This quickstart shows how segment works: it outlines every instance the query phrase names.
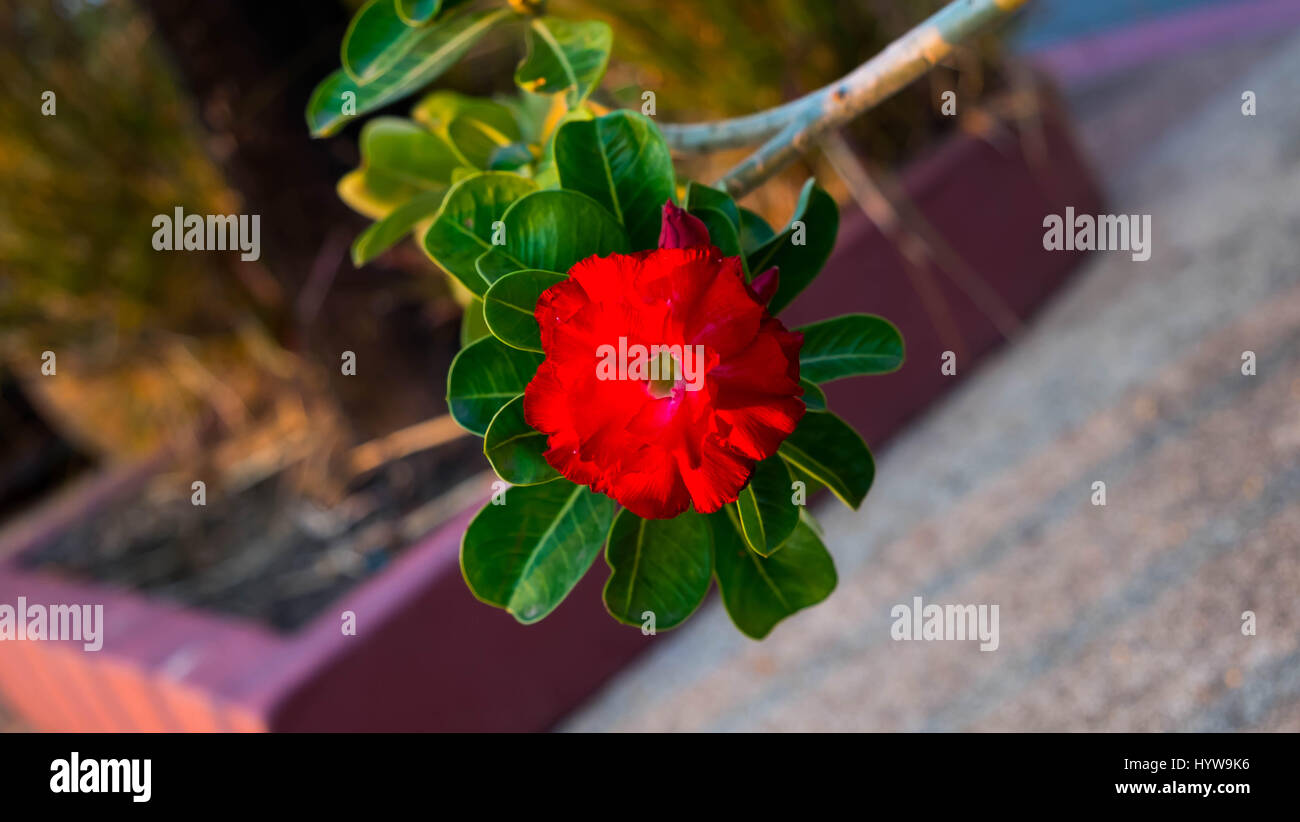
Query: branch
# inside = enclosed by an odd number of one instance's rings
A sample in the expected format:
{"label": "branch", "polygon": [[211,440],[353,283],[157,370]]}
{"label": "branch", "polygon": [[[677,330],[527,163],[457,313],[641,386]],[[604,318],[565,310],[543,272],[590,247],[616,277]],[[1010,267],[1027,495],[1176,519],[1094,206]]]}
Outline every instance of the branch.
{"label": "branch", "polygon": [[759,142],[778,132],[800,112],[814,106],[822,96],[829,93],[841,80],[798,99],[764,111],[727,120],[688,124],[665,124],[660,127],[670,149],[694,153],[700,153],[739,147]]}
{"label": "branch", "polygon": [[[823,154],[867,215],[886,237],[897,235],[897,246],[905,262],[922,270],[932,263],[934,268],[949,278],[993,324],[1004,338],[1011,339],[1021,330],[1020,319],[1002,297],[951,247],[943,236],[915,206],[885,171],[875,175],[863,164],[839,132],[829,132],[820,140]],[[943,303],[942,313],[951,318],[941,293],[937,299]],[[934,322],[941,331],[945,326]]]}
{"label": "branch", "polygon": [[744,145],[770,136],[767,142],[719,180],[716,185],[739,199],[799,157],[800,153],[814,145],[822,133],[840,126],[873,107],[919,77],[953,52],[957,43],[1025,4],[1028,0],[955,0],[840,80],[788,104],[752,115],[719,122],[663,127],[670,145],[678,149],[705,150]]}
{"label": "branch", "polygon": [[449,415],[444,414],[394,432],[384,437],[356,446],[349,454],[349,466],[353,474],[364,473],[391,461],[450,442],[467,434]]}

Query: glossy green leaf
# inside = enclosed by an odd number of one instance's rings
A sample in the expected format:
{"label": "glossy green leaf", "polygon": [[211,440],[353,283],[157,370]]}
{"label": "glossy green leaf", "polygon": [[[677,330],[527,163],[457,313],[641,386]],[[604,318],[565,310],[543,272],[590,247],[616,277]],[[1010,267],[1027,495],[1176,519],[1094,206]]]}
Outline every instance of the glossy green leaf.
{"label": "glossy green leaf", "polygon": [[[441,0],[395,0],[395,8],[398,16],[407,26],[419,26],[429,22],[441,11],[444,4]],[[446,6],[454,5],[458,0],[451,0]]]}
{"label": "glossy green leaf", "polygon": [[384,219],[405,203],[426,192],[444,192],[459,160],[456,153],[447,141],[420,128],[410,121],[392,117],[379,117],[368,123],[361,133],[362,166],[344,176],[339,182],[337,190],[340,198],[353,209],[376,220]]}
{"label": "glossy green leaf", "polygon": [[523,142],[539,145],[544,139],[547,122],[558,102],[553,98],[544,95],[524,94],[512,94],[496,98],[496,102],[510,109],[519,125]]}
{"label": "glossy green leaf", "polygon": [[795,464],[787,461],[787,465],[795,482],[800,482],[804,483],[803,492],[803,497],[805,501],[809,499],[817,492],[823,489],[826,486],[820,480],[808,473]]}
{"label": "glossy green leaf", "polygon": [[533,162],[535,158],[530,148],[526,143],[514,142],[494,149],[488,159],[488,167],[492,170],[517,170]]}
{"label": "glossy green leaf", "polygon": [[462,316],[460,330],[460,345],[462,349],[474,342],[491,334],[484,317],[482,300],[477,297],[472,297],[468,305],[466,305]]}
{"label": "glossy green leaf", "polygon": [[709,233],[712,243],[726,256],[740,256],[746,279],[752,277],[744,253],[740,235],[741,217],[739,208],[732,197],[723,191],[693,181],[687,184],[686,205],[688,212],[702,221]]}
{"label": "glossy green leaf", "polygon": [[[740,235],[741,243],[747,257],[752,254],[775,236],[775,232],[771,227],[760,215],[744,207],[739,207],[740,221]],[[763,272],[759,271],[753,273],[758,274]]]}
{"label": "glossy green leaf", "polygon": [[792,476],[784,460],[775,456],[757,463],[749,483],[741,490],[735,505],[744,538],[749,546],[762,556],[769,556],[780,548],[793,531],[799,519],[800,506],[793,501]]}
{"label": "glossy green leaf", "polygon": [[[741,252],[740,240],[735,227],[724,213],[718,209],[697,207],[690,209],[689,213],[702,221],[708,231],[712,244],[717,247],[724,256],[739,256]],[[748,279],[748,271],[743,259],[742,266]]]}
{"label": "glossy green leaf", "polygon": [[628,252],[628,240],[622,228],[610,213],[585,194],[564,190],[544,190],[534,192],[516,201],[503,215],[506,244],[491,247],[476,264],[479,274],[490,283],[507,273],[518,270],[533,269],[565,273],[577,262],[589,256]]}
{"label": "glossy green leaf", "polygon": [[516,83],[525,90],[537,94],[565,93],[568,107],[577,108],[597,86],[606,69],[612,47],[613,37],[611,28],[605,23],[597,21],[571,21],[549,16],[532,20],[526,37],[527,53],[515,72]]}
{"label": "glossy green leaf", "polygon": [[732,197],[724,191],[692,180],[687,185],[685,207],[689,212],[701,208],[713,208],[723,213],[739,233],[742,225],[741,211]]}
{"label": "glossy green leaf", "polygon": [[419,39],[386,71],[363,85],[357,83],[342,69],[333,73],[316,87],[307,105],[306,120],[313,136],[326,136],[337,131],[350,120],[415,92],[426,86],[462,57],[484,34],[511,16],[510,9],[495,9],[480,12],[457,15],[437,24],[419,29]]}
{"label": "glossy green leaf", "polygon": [[448,378],[447,402],[451,416],[463,427],[480,436],[485,435],[491,420],[506,403],[522,393],[543,359],[540,355],[506,346],[494,337],[490,336],[478,340],[460,351],[452,362]]}
{"label": "glossy green leaf", "polygon": [[521,132],[514,113],[507,107],[495,101],[471,97],[452,91],[438,90],[423,98],[412,110],[412,117],[431,131],[445,136],[457,150],[464,163],[480,169],[487,168],[495,152],[520,140]]}
{"label": "glossy green leaf", "polygon": [[675,182],[672,161],[667,145],[658,129],[649,118],[637,112],[621,110],[591,120],[567,122],[558,130],[552,152],[563,188],[586,194],[606,208],[626,230],[632,248],[638,250],[657,247],[663,204],[673,198]]}
{"label": "glossy green leaf", "polygon": [[426,32],[409,25],[401,19],[393,0],[369,0],[352,18],[343,38],[341,50],[341,61],[348,78],[358,84],[364,85],[392,67],[422,39]]}
{"label": "glossy green leaf", "polygon": [[500,172],[486,172],[472,175],[456,183],[448,192],[441,209],[422,240],[426,252],[441,268],[480,297],[486,292],[488,284],[477,272],[475,265],[477,258],[492,248],[493,224],[502,219],[512,204],[537,189],[533,181],[515,174]]}
{"label": "glossy green leaf", "polygon": [[874,479],[874,460],[868,447],[855,430],[833,413],[808,411],[803,417],[795,431],[780,445],[779,454],[794,466],[825,484],[834,494],[853,509],[857,509],[865,497]]}
{"label": "glossy green leaf", "polygon": [[529,425],[524,418],[524,396],[518,396],[501,408],[490,422],[484,440],[484,452],[493,469],[501,479],[518,486],[539,484],[558,479],[561,475],[547,463],[543,455],[547,448],[547,436]]}
{"label": "glossy green leaf", "polygon": [[624,509],[616,517],[610,533],[605,557],[612,572],[602,593],[606,608],[613,617],[624,624],[639,626],[645,623],[647,611],[653,613],[655,629],[662,630],[678,626],[697,609],[707,594],[713,570],[710,526],[705,517],[691,510],[671,519],[643,519]]}
{"label": "glossy green leaf", "polygon": [[515,143],[518,137],[518,130],[512,121],[508,130],[501,130],[500,124],[494,124],[473,117],[463,116],[453,121],[449,129],[449,133],[456,146],[469,163],[478,168],[487,169],[494,155],[499,151]]}
{"label": "glossy green leaf", "polygon": [[481,280],[489,284],[494,283],[514,272],[528,269],[520,269],[520,262],[507,253],[494,253],[487,251],[475,261],[476,270]]}
{"label": "glossy green leaf", "polygon": [[837,576],[833,561],[805,512],[781,549],[768,558],[760,556],[748,548],[731,513],[725,511],[710,515],[715,547],[715,574],[726,611],[737,628],[752,639],[762,639],[782,620],[802,609],[819,603],[833,591],[837,583]]}
{"label": "glossy green leaf", "polygon": [[440,209],[446,189],[437,189],[420,193],[393,211],[383,219],[373,224],[357,237],[352,246],[351,254],[354,267],[361,267],[397,243],[421,221],[431,218]]}
{"label": "glossy green leaf", "polygon": [[798,328],[804,337],[800,355],[800,372],[802,377],[820,384],[851,376],[888,373],[898,369],[904,360],[904,347],[902,337],[894,325],[881,317],[865,314],[848,314]]}
{"label": "glossy green leaf", "polygon": [[834,247],[839,221],[838,208],[833,198],[810,179],[804,186],[791,222],[782,233],[774,237],[749,256],[749,269],[757,274],[773,266],[779,266],[779,286],[768,307],[770,312],[775,315],[792,301],[820,272]]}
{"label": "glossy green leaf", "polygon": [[539,326],[535,318],[536,305],[541,293],[567,277],[553,272],[536,270],[523,270],[508,274],[492,284],[484,296],[484,311],[487,324],[492,334],[508,345],[524,350],[542,352]]}
{"label": "glossy green leaf", "polygon": [[504,505],[487,504],[474,518],[462,539],[461,570],[472,593],[483,602],[506,609],[521,623],[529,624],[540,620],[557,607],[592,565],[607,535],[615,510],[615,502],[584,487],[564,481],[508,489]]}
{"label": "glossy green leaf", "polygon": [[445,186],[431,182],[427,185],[417,185],[400,175],[380,169],[363,167],[347,173],[337,184],[336,192],[340,199],[353,210],[374,220],[382,220],[401,206],[420,194],[440,190],[445,190]]}
{"label": "glossy green leaf", "polygon": [[560,187],[559,181],[558,172],[553,163],[549,164],[539,164],[534,175],[534,179],[540,188],[545,189],[556,189]]}
{"label": "glossy green leaf", "polygon": [[377,117],[368,122],[362,130],[360,145],[364,169],[381,171],[403,181],[416,188],[428,190],[448,186],[453,170],[464,163],[445,139],[424,129],[410,120],[394,117]]}
{"label": "glossy green leaf", "polygon": [[825,395],[821,388],[816,384],[804,378],[800,378],[800,384],[804,391],[802,398],[806,406],[809,411],[825,411],[827,407],[827,403]]}

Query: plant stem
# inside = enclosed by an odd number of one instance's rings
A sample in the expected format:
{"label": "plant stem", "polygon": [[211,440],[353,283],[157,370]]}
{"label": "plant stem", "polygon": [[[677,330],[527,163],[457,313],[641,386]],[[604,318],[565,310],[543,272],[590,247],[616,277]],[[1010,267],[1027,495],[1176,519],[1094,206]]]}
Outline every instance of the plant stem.
{"label": "plant stem", "polygon": [[790,103],[759,113],[725,121],[663,127],[669,145],[680,150],[703,151],[738,146],[770,138],[749,157],[722,177],[716,185],[738,198],[743,196],[789,164],[814,144],[822,133],[840,126],[883,101],[952,53],[957,43],[1025,4],[1028,0],[955,0],[840,80]]}

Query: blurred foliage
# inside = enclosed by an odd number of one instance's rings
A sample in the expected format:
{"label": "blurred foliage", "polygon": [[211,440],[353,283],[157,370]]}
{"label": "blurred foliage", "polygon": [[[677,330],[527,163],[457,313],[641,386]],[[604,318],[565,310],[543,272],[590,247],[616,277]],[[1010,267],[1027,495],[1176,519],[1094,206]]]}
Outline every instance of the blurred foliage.
{"label": "blurred foliage", "polygon": [[[96,339],[108,333],[129,335],[165,317],[171,330],[212,330],[244,299],[219,258],[156,252],[151,246],[153,216],[183,204],[190,213],[235,213],[239,206],[196,141],[191,113],[149,44],[150,26],[128,4],[21,4],[0,0],[11,8],[0,17],[0,63],[4,92],[0,99],[0,196],[5,218],[0,225],[0,264],[13,273],[0,294],[0,317],[8,343],[15,332],[41,333],[57,323],[59,341]],[[57,114],[42,116],[42,92],[56,93]]]}
{"label": "blurred foliage", "polygon": [[[249,423],[291,379],[284,366],[267,367],[280,356],[256,319],[271,281],[254,266],[231,265],[235,255],[163,253],[152,249],[152,217],[181,205],[187,213],[240,213],[240,202],[224,183],[202,140],[188,103],[153,46],[150,22],[125,0],[28,3],[0,0],[0,276],[0,357],[50,419],[70,438],[100,455],[123,456],[147,452],[178,433],[189,433],[211,412],[223,423]],[[58,376],[40,377],[41,351],[58,354]],[[55,115],[41,113],[45,91],[55,93]]]}

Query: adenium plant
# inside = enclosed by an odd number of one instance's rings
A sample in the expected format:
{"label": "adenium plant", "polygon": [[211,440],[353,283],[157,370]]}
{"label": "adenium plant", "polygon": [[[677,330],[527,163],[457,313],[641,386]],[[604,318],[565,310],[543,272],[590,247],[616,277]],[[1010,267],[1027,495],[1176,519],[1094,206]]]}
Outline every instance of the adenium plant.
{"label": "adenium plant", "polygon": [[852,428],[828,409],[821,385],[840,378],[893,371],[903,362],[903,341],[894,326],[878,317],[856,313],[789,330],[778,315],[818,275],[834,244],[839,217],[834,200],[810,179],[788,224],[779,232],[718,188],[677,180],[668,146],[653,120],[639,112],[605,109],[590,100],[604,73],[614,39],[607,24],[546,17],[534,1],[486,8],[453,0],[371,0],[355,15],[342,46],[343,67],[320,84],[308,105],[307,120],[315,136],[332,134],[350,120],[424,88],[492,28],[514,24],[524,29],[528,53],[515,72],[518,95],[493,101],[437,90],[417,102],[409,118],[372,118],[360,132],[362,165],[339,182],[340,197],[376,221],[353,245],[360,266],[409,234],[452,280],[465,305],[461,350],[451,366],[446,394],[450,413],[462,427],[483,438],[486,460],[509,487],[479,511],[464,534],[460,565],[473,595],[530,624],[556,609],[603,551],[610,572],[603,597],[612,618],[637,627],[673,628],[695,612],[716,579],[726,611],[744,634],[761,639],[782,619],[827,597],[836,585],[835,566],[804,503],[823,486],[851,508],[860,506],[874,479],[873,455]]}

